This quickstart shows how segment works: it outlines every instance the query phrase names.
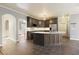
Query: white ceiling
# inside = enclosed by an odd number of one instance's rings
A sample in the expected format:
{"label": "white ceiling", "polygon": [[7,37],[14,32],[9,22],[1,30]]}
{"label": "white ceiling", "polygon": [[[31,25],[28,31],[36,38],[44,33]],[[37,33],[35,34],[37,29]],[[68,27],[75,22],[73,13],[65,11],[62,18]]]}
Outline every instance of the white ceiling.
{"label": "white ceiling", "polygon": [[2,3],[4,4],[0,4],[1,5],[8,7],[13,9],[24,13],[27,14],[27,13],[37,18],[42,19],[43,16],[47,17],[51,17],[64,15],[73,14],[78,14],[79,12],[79,4],[75,3],[18,3],[20,4],[14,3]]}

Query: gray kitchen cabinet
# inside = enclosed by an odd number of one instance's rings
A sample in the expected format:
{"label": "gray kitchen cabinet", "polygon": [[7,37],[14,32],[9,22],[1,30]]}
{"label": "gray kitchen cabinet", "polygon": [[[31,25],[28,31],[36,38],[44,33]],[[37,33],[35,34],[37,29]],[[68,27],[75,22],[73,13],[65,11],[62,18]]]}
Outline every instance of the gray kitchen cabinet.
{"label": "gray kitchen cabinet", "polygon": [[49,20],[46,20],[44,26],[45,27],[49,27]]}
{"label": "gray kitchen cabinet", "polygon": [[62,45],[62,35],[64,34],[60,33],[55,33],[55,32],[51,34],[49,31],[49,34],[47,34],[44,32],[45,33],[41,32],[43,33],[37,32],[39,33],[32,32],[33,34],[33,42],[34,44],[42,46],[47,47],[60,46]]}
{"label": "gray kitchen cabinet", "polygon": [[38,20],[31,17],[27,16],[27,27],[38,27]]}
{"label": "gray kitchen cabinet", "polygon": [[28,27],[32,26],[28,23],[30,23],[30,19],[31,18],[27,17],[27,27]]}
{"label": "gray kitchen cabinet", "polygon": [[40,20],[27,16],[27,27],[49,27],[49,24],[53,23],[54,24],[58,24],[58,20],[57,17],[48,19],[46,20]]}
{"label": "gray kitchen cabinet", "polygon": [[58,24],[57,21],[58,23],[58,19],[56,18],[51,18],[45,21],[45,27],[49,27],[49,24]]}
{"label": "gray kitchen cabinet", "polygon": [[42,20],[35,19],[31,17],[27,17],[27,27],[44,27],[44,21]]}
{"label": "gray kitchen cabinet", "polygon": [[39,20],[38,23],[38,27],[44,27],[44,21],[43,20]]}

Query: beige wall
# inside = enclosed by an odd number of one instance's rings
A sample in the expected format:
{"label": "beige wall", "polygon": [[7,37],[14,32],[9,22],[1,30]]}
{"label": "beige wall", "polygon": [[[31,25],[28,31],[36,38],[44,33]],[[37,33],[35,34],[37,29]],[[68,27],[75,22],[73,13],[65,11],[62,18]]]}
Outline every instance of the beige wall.
{"label": "beige wall", "polygon": [[70,37],[69,32],[70,34],[69,25],[69,16],[60,16],[62,17],[58,17],[58,31],[62,31],[65,32],[64,36],[66,37]]}

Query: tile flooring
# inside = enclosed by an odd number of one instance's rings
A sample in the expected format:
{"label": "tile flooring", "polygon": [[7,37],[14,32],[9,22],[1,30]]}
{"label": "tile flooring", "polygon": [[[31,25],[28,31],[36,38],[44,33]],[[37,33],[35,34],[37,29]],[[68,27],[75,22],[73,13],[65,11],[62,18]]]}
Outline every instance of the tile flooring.
{"label": "tile flooring", "polygon": [[25,40],[20,40],[20,42],[16,43],[9,39],[7,39],[5,43],[4,43],[2,48],[0,48],[0,56],[1,54],[4,55],[79,55],[79,41],[74,41],[76,40],[70,41],[72,40],[66,40],[62,42],[64,43],[60,46],[44,47],[33,44],[32,40],[30,41],[31,40],[27,40],[23,41]]}

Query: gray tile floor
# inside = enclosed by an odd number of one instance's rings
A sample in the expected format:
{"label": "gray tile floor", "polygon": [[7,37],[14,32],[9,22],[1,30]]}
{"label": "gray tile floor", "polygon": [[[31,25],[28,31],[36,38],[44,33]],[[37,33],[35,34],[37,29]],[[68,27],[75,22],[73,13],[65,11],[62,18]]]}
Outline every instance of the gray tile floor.
{"label": "gray tile floor", "polygon": [[34,49],[34,54],[39,55],[79,55],[79,41],[78,41],[72,40],[74,41],[67,41],[63,43],[63,45],[58,46],[46,47],[42,47],[38,46],[37,48],[37,45]]}
{"label": "gray tile floor", "polygon": [[9,55],[79,55],[79,41],[72,40],[71,42],[71,40],[67,40],[63,41],[63,44],[59,46],[57,46],[45,47],[33,44],[33,42],[29,40],[25,41],[22,42],[22,41],[18,43],[15,43],[10,40],[6,40],[9,42],[4,44],[4,45],[0,50],[1,51],[0,54]]}

